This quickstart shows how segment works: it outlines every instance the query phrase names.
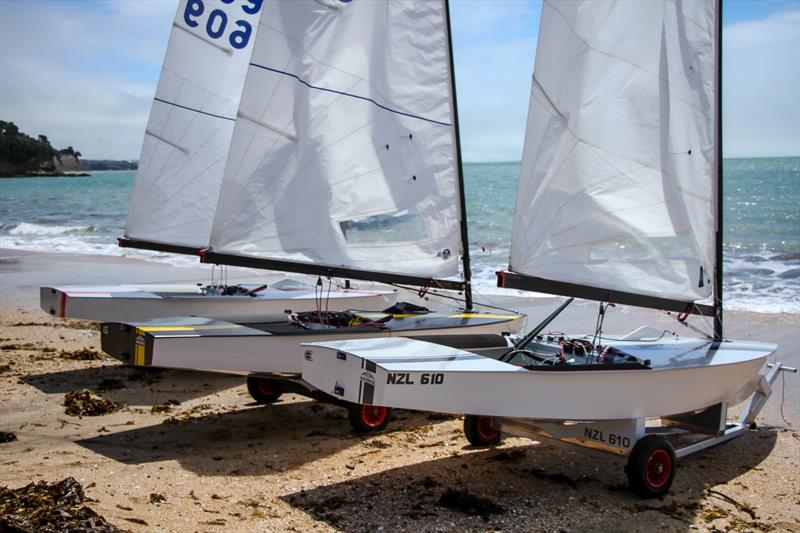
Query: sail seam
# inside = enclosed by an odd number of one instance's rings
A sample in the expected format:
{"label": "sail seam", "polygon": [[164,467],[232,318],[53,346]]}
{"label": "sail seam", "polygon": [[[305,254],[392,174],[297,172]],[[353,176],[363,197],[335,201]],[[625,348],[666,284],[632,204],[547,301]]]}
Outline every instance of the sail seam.
{"label": "sail seam", "polygon": [[[606,51],[595,46],[579,34],[561,11],[557,9],[551,0],[547,3],[553,10],[559,16],[570,31],[576,38],[586,45],[587,48],[599,54],[618,60],[662,81],[666,81],[666,78],[623,56]],[[684,104],[701,115],[707,122],[714,122],[714,117],[709,116],[700,108],[677,93],[670,92],[669,97]]]}
{"label": "sail seam", "polygon": [[224,116],[211,113],[179,104],[172,102],[156,97],[154,97],[154,100],[159,102],[180,108],[202,114],[208,116],[235,122],[235,118],[226,117]]}
{"label": "sail seam", "polygon": [[451,127],[450,123],[439,121],[391,108],[380,103],[370,98],[337,90],[313,85],[295,74],[250,62],[251,66],[294,78],[301,83],[312,89],[328,92],[369,102],[380,108],[393,113],[404,116],[444,126]]}

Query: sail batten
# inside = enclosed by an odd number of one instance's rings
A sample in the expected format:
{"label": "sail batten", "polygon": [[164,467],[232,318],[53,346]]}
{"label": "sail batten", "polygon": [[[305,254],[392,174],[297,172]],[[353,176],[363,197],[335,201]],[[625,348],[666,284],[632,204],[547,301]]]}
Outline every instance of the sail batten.
{"label": "sail batten", "polygon": [[678,2],[667,0],[659,4],[644,2],[544,2],[511,246],[509,277],[518,288],[549,289],[558,294],[592,298],[610,294],[626,295],[625,300],[680,307],[710,297],[715,263],[716,181],[716,108],[717,36],[714,1]]}

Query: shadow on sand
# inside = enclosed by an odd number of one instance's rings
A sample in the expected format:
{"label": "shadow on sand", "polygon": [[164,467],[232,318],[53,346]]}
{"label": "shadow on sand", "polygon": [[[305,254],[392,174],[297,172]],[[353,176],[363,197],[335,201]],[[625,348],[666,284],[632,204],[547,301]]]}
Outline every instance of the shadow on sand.
{"label": "shadow on sand", "polygon": [[244,384],[244,377],[216,373],[182,370],[165,370],[154,368],[136,368],[119,365],[107,366],[29,375],[19,378],[25,383],[47,394],[62,394],[81,389],[89,389],[100,390],[104,396],[112,400],[134,406],[162,404],[168,400],[183,402]]}
{"label": "shadow on sand", "polygon": [[[184,468],[199,475],[253,476],[285,471],[330,455],[340,450],[373,438],[376,434],[358,435],[351,430],[345,408],[309,400],[260,406],[254,403],[240,410],[192,417],[187,419],[166,419],[162,423],[77,441],[78,444],[108,458],[127,464],[140,464],[158,461],[175,460]],[[393,420],[384,434],[430,423],[424,414],[402,412],[395,416],[401,420]]]}
{"label": "shadow on sand", "polygon": [[[654,529],[686,530],[695,517],[709,521],[714,518],[703,498],[716,499],[705,487],[727,483],[764,460],[775,446],[777,435],[775,430],[759,429],[719,446],[679,460],[676,478],[670,493],[662,500],[638,500],[628,489],[623,460],[606,460],[564,449],[538,444],[487,450],[405,466],[331,485],[287,495],[282,500],[314,517],[344,531],[373,531],[379,529],[427,530],[441,526],[449,530],[529,529],[533,530],[630,530],[632,514],[646,513]],[[746,529],[759,529],[758,517],[734,510],[735,518]],[[725,488],[716,488],[724,496]]]}

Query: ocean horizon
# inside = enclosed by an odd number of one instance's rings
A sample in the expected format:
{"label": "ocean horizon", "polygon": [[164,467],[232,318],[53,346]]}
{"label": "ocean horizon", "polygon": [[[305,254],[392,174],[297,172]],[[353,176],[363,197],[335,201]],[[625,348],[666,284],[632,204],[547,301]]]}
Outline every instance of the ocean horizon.
{"label": "ocean horizon", "polygon": [[[769,313],[800,313],[800,157],[756,157],[724,159],[724,273],[725,308]],[[178,266],[196,266],[199,261],[195,257],[119,248],[115,239],[123,234],[135,171],[92,171],[89,177],[45,177],[5,178],[0,181],[0,249],[41,252],[122,256],[169,263]],[[497,288],[495,272],[507,266],[520,162],[516,161],[464,163],[465,185],[473,282],[476,295],[526,294]]]}

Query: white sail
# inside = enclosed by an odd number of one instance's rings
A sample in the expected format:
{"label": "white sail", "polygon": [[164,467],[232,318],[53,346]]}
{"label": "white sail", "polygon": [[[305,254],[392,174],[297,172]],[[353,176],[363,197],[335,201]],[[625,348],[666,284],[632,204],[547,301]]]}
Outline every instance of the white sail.
{"label": "white sail", "polygon": [[213,252],[386,272],[442,277],[456,274],[460,249],[460,210],[452,95],[444,2],[402,1],[299,0],[266,3],[243,93],[210,242]]}
{"label": "white sail", "polygon": [[207,245],[246,71],[256,32],[263,0],[181,0],[174,22],[160,78],[147,127],[127,220],[126,233],[127,238],[202,248]]}
{"label": "white sail", "polygon": [[512,239],[510,271],[553,281],[692,302],[712,294],[716,211],[716,10],[714,1],[666,1],[658,3],[641,1],[565,2],[544,1]]}

